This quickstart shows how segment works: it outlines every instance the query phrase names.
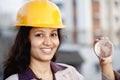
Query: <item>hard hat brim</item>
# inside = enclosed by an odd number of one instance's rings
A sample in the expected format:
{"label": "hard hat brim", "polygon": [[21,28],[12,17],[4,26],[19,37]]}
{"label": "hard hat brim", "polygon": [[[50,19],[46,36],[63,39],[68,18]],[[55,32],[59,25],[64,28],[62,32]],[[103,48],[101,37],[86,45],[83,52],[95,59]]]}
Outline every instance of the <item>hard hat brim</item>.
{"label": "hard hat brim", "polygon": [[14,26],[19,27],[24,26],[28,27],[26,26],[30,27],[29,26],[33,27],[46,28],[65,28],[67,26],[63,25],[59,25],[47,24],[43,24],[37,25],[39,24],[34,25],[30,25],[22,24],[17,24]]}

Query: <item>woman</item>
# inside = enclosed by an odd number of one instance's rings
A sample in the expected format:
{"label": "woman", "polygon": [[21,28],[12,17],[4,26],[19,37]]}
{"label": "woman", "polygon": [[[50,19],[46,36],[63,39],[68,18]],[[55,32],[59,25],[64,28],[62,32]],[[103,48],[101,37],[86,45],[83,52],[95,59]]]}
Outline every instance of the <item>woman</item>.
{"label": "woman", "polygon": [[[62,23],[62,21],[59,9],[58,8],[55,4],[47,0],[32,0],[23,5],[18,12],[17,19],[16,27],[20,28],[19,29],[16,39],[10,51],[10,54],[7,59],[4,66],[4,80],[84,80],[83,76],[76,71],[74,67],[68,65],[55,63],[57,52],[58,49],[61,43],[61,29],[65,27]],[[115,79],[114,78],[114,74],[111,66],[109,69],[109,73],[106,69],[112,64],[109,64],[109,60],[107,64],[101,64],[105,62],[100,60],[102,71],[106,77],[109,80],[107,77]]]}
{"label": "woman", "polygon": [[57,6],[51,2],[47,0],[32,0],[27,3],[21,8],[20,9],[17,16],[17,22],[16,26],[19,27],[19,30],[14,44],[10,52],[10,53],[9,57],[4,66],[4,79],[7,80],[84,80],[83,76],[76,71],[75,68],[72,67],[68,65],[62,64],[57,64],[53,62],[57,59],[56,58],[57,50],[61,43],[61,28],[64,28],[64,24],[63,26],[60,12]]}

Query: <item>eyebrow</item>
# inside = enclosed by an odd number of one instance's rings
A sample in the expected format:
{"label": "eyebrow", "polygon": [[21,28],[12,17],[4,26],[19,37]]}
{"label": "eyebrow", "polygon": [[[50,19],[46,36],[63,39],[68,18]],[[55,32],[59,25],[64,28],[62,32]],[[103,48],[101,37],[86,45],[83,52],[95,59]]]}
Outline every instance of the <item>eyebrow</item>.
{"label": "eyebrow", "polygon": [[54,30],[51,32],[53,32],[58,30]]}
{"label": "eyebrow", "polygon": [[44,30],[38,29],[34,29],[33,31],[34,33],[39,32],[44,32]]}
{"label": "eyebrow", "polygon": [[[46,32],[43,30],[34,30],[34,32]],[[50,31],[52,32],[57,32],[57,29],[53,30]]]}

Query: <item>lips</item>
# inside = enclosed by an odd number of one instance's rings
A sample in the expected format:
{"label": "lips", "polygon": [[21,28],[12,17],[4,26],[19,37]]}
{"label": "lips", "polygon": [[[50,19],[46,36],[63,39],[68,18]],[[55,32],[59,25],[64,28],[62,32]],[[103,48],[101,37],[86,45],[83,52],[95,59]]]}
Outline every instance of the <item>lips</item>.
{"label": "lips", "polygon": [[47,48],[45,49],[41,49],[43,53],[47,53],[47,54],[51,53],[52,49],[51,48]]}

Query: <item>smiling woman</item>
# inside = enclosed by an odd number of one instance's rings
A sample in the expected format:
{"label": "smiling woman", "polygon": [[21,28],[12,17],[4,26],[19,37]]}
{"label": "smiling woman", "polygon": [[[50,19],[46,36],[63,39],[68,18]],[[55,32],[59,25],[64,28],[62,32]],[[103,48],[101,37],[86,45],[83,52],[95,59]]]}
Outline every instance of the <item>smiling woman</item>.
{"label": "smiling woman", "polygon": [[[5,65],[10,67],[8,69],[6,66],[5,72],[6,72],[4,76],[5,77],[6,77],[12,73],[9,72],[16,73],[16,72],[19,73],[24,72],[25,69],[29,67],[34,73],[34,67],[36,71],[36,67],[40,69],[38,70],[41,71],[41,69],[48,68],[46,67],[50,68],[51,60],[53,63],[56,59],[56,54],[57,54],[56,52],[61,42],[61,35],[60,31],[61,31],[60,29],[56,29],[42,28],[26,27],[21,26],[21,27],[16,38],[15,43],[12,48],[10,53],[10,57],[6,64],[8,65]],[[49,65],[44,65],[46,63]],[[39,76],[35,71],[37,77],[37,75]],[[8,70],[11,69],[12,71]],[[20,48],[17,48],[18,46]],[[41,65],[42,63],[43,67]],[[15,47],[16,45],[17,47]]]}
{"label": "smiling woman", "polygon": [[4,79],[7,80],[51,80],[84,80],[83,76],[77,72],[74,67],[68,65],[55,63],[56,59],[57,51],[61,43],[62,39],[61,30],[65,27],[62,23],[62,20],[60,12],[58,7],[53,3],[47,0],[32,0],[30,1],[29,1],[19,9],[16,22],[16,27],[19,28],[18,35],[17,33],[16,39],[10,51],[10,53],[7,60],[6,61],[4,67]]}
{"label": "smiling woman", "polygon": [[[56,59],[57,51],[61,43],[62,39],[61,31],[65,26],[63,25],[61,15],[58,7],[53,3],[47,0],[33,0],[29,1],[20,8],[17,15],[16,26],[19,30],[16,37],[15,41],[9,53],[8,59],[6,61],[4,65],[4,80],[84,80],[84,77],[73,67],[72,66],[60,63],[55,63]],[[106,79],[102,79],[105,80],[115,80],[115,78],[113,70],[112,71],[111,57],[108,57],[104,59],[99,58],[103,74],[104,75]],[[116,79],[119,80],[120,78]]]}

